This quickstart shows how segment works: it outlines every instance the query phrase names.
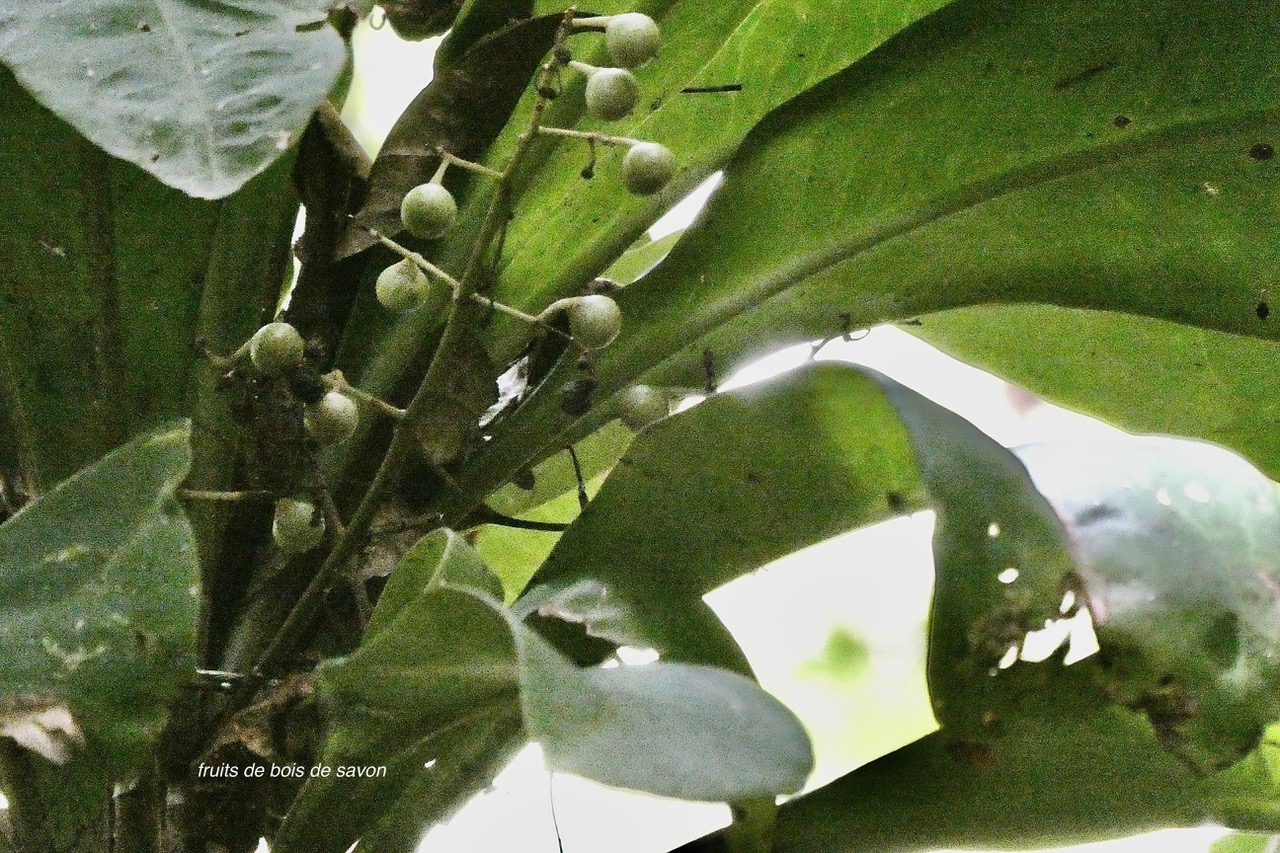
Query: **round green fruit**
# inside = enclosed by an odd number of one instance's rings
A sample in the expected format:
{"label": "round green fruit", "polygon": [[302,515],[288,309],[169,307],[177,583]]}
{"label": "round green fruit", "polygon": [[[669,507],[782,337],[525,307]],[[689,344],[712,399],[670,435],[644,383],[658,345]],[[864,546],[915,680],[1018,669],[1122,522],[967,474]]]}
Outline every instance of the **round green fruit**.
{"label": "round green fruit", "polygon": [[332,446],[346,441],[354,432],[359,421],[357,404],[342,392],[330,390],[319,401],[304,408],[303,418],[305,427],[312,438],[321,446]]}
{"label": "round green fruit", "polygon": [[619,407],[621,419],[626,426],[637,431],[668,416],[670,412],[670,401],[665,391],[646,385],[634,385],[623,390],[619,397]]}
{"label": "round green fruit", "polygon": [[585,99],[588,114],[596,118],[607,121],[616,121],[630,114],[634,109],[639,99],[640,89],[638,82],[632,73],[622,68],[600,68],[592,71],[586,82]]}
{"label": "round green fruit", "polygon": [[659,28],[652,18],[640,13],[629,13],[613,16],[605,28],[606,47],[614,62],[625,68],[633,68],[641,66],[657,55],[660,39]]}
{"label": "round green fruit", "polygon": [[612,298],[602,295],[588,295],[571,300],[566,309],[571,335],[579,344],[587,349],[600,349],[605,347],[615,339],[620,330],[622,317],[620,309]]}
{"label": "round green fruit", "polygon": [[261,327],[252,337],[250,343],[250,357],[253,365],[259,372],[272,377],[281,376],[292,372],[300,366],[304,359],[304,343],[302,338],[294,327],[285,322],[274,322]]}
{"label": "round green fruit", "polygon": [[452,194],[439,183],[429,182],[414,187],[406,194],[401,204],[401,220],[405,228],[414,236],[424,239],[435,239],[445,235],[457,217],[457,206]]}
{"label": "round green fruit", "polygon": [[651,195],[663,189],[670,181],[676,171],[676,162],[673,153],[663,145],[651,142],[642,142],[630,147],[621,164],[621,179],[624,186],[631,192],[638,195]]}
{"label": "round green fruit", "polygon": [[428,300],[430,289],[430,280],[415,263],[406,258],[382,271],[377,278],[375,290],[379,303],[388,310],[398,313],[421,307]]}
{"label": "round green fruit", "polygon": [[323,515],[317,512],[315,505],[306,500],[287,498],[277,502],[273,519],[272,532],[273,538],[279,548],[287,552],[298,553],[310,550],[316,547],[323,541],[325,533],[325,524]]}

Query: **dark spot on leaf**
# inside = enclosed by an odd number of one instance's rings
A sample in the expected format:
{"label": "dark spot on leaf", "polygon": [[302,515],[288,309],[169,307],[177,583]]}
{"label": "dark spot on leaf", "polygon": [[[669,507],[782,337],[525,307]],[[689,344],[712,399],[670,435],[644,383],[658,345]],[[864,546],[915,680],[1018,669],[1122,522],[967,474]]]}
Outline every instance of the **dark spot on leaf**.
{"label": "dark spot on leaf", "polygon": [[144,33],[148,33],[152,32],[152,28],[147,22],[143,21],[139,21],[137,24],[137,31]]}
{"label": "dark spot on leaf", "polygon": [[1272,159],[1275,155],[1274,148],[1270,143],[1260,142],[1252,146],[1249,150],[1249,156],[1253,159],[1259,161],[1266,161]]}
{"label": "dark spot on leaf", "polygon": [[984,64],[982,69],[984,73],[991,74],[994,70],[995,66],[993,60],[987,60]]}
{"label": "dark spot on leaf", "polygon": [[246,30],[241,30],[234,33],[234,36],[238,38],[247,35],[252,31],[249,29],[244,29]]}
{"label": "dark spot on leaf", "polygon": [[1122,129],[1125,128],[1132,123],[1132,119],[1125,115],[1117,115],[1113,120],[1114,127]]}
{"label": "dark spot on leaf", "polygon": [[887,506],[893,511],[899,513],[905,512],[907,508],[907,502],[905,496],[896,491],[888,491],[885,496]]}
{"label": "dark spot on leaf", "polygon": [[295,31],[299,33],[312,32],[318,31],[327,25],[327,19],[321,19],[316,21],[295,25]]}
{"label": "dark spot on leaf", "polygon": [[802,52],[797,54],[797,59],[802,59],[806,58],[806,53]]}
{"label": "dark spot on leaf", "polygon": [[763,481],[760,475],[753,471],[749,471],[745,473],[744,478],[748,483],[755,484],[759,484]]}
{"label": "dark spot on leaf", "polygon": [[1268,303],[1265,301],[1259,301],[1256,307],[1256,314],[1260,321],[1265,321],[1268,319],[1270,311]]}
{"label": "dark spot on leaf", "polygon": [[1062,78],[1053,83],[1052,91],[1061,91],[1076,86],[1082,85],[1102,74],[1117,67],[1119,63],[1113,60],[1087,67],[1080,71]]}

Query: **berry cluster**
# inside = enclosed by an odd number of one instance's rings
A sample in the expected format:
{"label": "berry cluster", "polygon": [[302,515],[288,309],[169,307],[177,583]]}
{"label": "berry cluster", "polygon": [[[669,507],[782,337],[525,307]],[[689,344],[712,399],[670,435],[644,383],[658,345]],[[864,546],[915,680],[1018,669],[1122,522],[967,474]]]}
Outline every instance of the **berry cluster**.
{"label": "berry cluster", "polygon": [[[603,31],[607,50],[617,67],[598,67],[574,60],[561,42],[553,53],[554,67],[566,66],[586,76],[585,103],[587,115],[612,122],[632,114],[640,95],[640,84],[630,69],[644,65],[657,55],[660,36],[656,23],[644,14],[632,13],[572,20],[571,31]],[[567,320],[569,335],[584,354],[607,346],[617,335],[621,326],[621,312],[615,300],[604,294],[591,294],[558,300],[535,317],[477,294],[470,294],[471,299],[545,329],[562,313]],[[442,184],[447,168],[457,166],[504,180],[506,175],[440,150],[440,165],[430,181],[412,188],[402,199],[400,214],[404,229],[415,237],[429,241],[443,237],[456,220],[458,209],[454,196]],[[535,125],[535,133],[583,139],[592,147],[592,162],[596,144],[627,148],[620,167],[620,181],[630,193],[649,196],[664,189],[676,172],[677,162],[671,150],[655,142]],[[403,258],[381,272],[376,281],[376,299],[387,309],[397,313],[418,309],[427,303],[431,288],[431,276],[450,285],[456,297],[461,291],[459,281],[384,235],[374,235]]]}
{"label": "berry cluster", "polygon": [[[623,315],[615,299],[596,288],[581,295],[557,300],[535,316],[468,290],[448,273],[386,236],[373,231],[376,238],[402,257],[378,275],[374,291],[381,306],[397,313],[419,309],[428,303],[434,280],[451,287],[455,298],[466,297],[528,323],[541,330],[566,337],[581,350],[580,366],[589,371],[587,378],[570,381],[565,390],[579,389],[577,406],[588,407],[595,383],[590,354],[609,345],[619,334]],[[586,76],[584,95],[586,114],[602,121],[616,121],[632,114],[640,98],[640,85],[632,71],[656,57],[660,38],[657,24],[645,14],[632,13],[580,19],[567,17],[545,73],[565,66]],[[300,333],[289,323],[278,321],[263,325],[231,358],[213,360],[229,364],[246,356],[259,376],[287,384],[302,406],[302,421],[309,439],[318,449],[339,444],[352,437],[359,423],[358,400],[394,418],[406,413],[349,385],[338,370],[322,377],[305,365],[307,351]],[[420,240],[438,240],[448,233],[458,216],[457,202],[443,182],[447,169],[457,167],[479,172],[502,183],[508,174],[460,158],[442,148],[438,168],[430,180],[409,190],[402,199],[400,217],[405,231]],[[596,145],[626,147],[620,168],[620,182],[631,193],[648,196],[664,190],[676,172],[676,159],[670,150],[656,142],[543,126],[535,118],[531,133],[583,139],[591,146],[593,164]],[[284,552],[303,552],[318,547],[326,538],[326,515],[313,495],[291,495],[276,499],[272,525],[273,539]],[[664,391],[637,385],[621,395],[623,421],[637,430],[669,414],[669,401]],[[577,31],[603,31],[608,54],[617,67],[597,67],[571,59],[564,38]],[[317,493],[332,514],[332,504],[322,486]],[[540,82],[538,90],[541,100],[555,96]],[[431,458],[430,442],[421,437],[418,441]]]}
{"label": "berry cluster", "polygon": [[[306,365],[307,349],[301,335],[291,324],[277,320],[260,327],[236,353],[226,358],[206,354],[218,367],[233,367],[246,356],[256,375],[271,380],[285,380],[289,394],[301,404],[303,425],[307,435],[315,448],[331,447],[346,441],[354,434],[359,422],[357,399],[394,416],[401,411],[348,385],[339,370],[322,377]],[[283,551],[302,552],[316,547],[324,540],[325,520],[311,499],[303,497],[285,497],[276,502],[272,528],[274,541]]]}

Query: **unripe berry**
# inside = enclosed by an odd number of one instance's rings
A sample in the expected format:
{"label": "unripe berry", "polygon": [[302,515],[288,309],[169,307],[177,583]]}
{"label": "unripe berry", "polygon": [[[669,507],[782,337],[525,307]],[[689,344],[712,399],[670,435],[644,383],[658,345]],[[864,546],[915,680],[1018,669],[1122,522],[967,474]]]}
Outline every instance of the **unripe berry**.
{"label": "unripe berry", "polygon": [[255,369],[268,376],[280,376],[296,370],[304,360],[304,343],[302,338],[294,327],[285,322],[274,322],[261,327],[252,337],[250,343],[250,357]]}
{"label": "unripe berry", "polygon": [[615,339],[620,330],[622,317],[618,304],[612,298],[602,295],[589,295],[572,299],[565,309],[568,318],[571,336],[583,347],[589,349],[600,349],[605,347]]}
{"label": "unripe berry", "polygon": [[325,530],[324,518],[310,501],[285,497],[276,503],[272,529],[273,540],[284,551],[298,553],[313,549],[323,541]]}
{"label": "unripe berry", "polygon": [[344,394],[330,390],[315,404],[305,406],[303,415],[304,425],[310,436],[321,446],[329,446],[341,443],[349,438],[354,432],[358,423],[358,411],[356,403]]}
{"label": "unripe berry", "polygon": [[587,80],[585,92],[585,101],[588,114],[596,118],[608,121],[618,120],[630,114],[639,100],[640,88],[637,80],[629,71],[619,68],[600,68],[592,71]]}
{"label": "unripe berry", "polygon": [[621,166],[621,179],[624,186],[631,192],[638,195],[651,195],[663,189],[670,181],[676,171],[676,162],[673,153],[663,145],[651,142],[641,142],[631,147],[624,157]]}
{"label": "unripe berry", "polygon": [[605,28],[606,47],[614,62],[625,68],[633,68],[641,66],[657,55],[660,39],[659,28],[652,18],[640,13],[629,13],[612,16]]}
{"label": "unripe berry", "polygon": [[397,313],[421,307],[429,297],[430,281],[418,266],[407,258],[384,269],[378,276],[375,287],[376,296],[380,304],[389,310]]}
{"label": "unripe berry", "polygon": [[619,407],[621,418],[624,424],[634,430],[639,430],[650,424],[667,417],[670,413],[670,404],[667,394],[662,390],[646,385],[634,385],[625,389],[619,396]]}
{"label": "unripe berry", "polygon": [[425,239],[435,239],[444,235],[456,220],[457,206],[452,194],[439,183],[429,182],[414,187],[406,194],[401,204],[401,220],[405,228],[414,236]]}

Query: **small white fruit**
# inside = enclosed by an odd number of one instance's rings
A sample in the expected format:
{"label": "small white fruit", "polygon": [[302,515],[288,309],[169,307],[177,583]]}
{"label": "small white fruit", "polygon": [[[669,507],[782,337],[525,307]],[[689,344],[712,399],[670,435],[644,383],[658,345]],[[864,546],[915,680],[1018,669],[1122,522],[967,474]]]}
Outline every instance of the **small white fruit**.
{"label": "small white fruit", "polygon": [[300,335],[294,327],[285,322],[273,322],[259,328],[252,337],[250,343],[250,358],[255,368],[265,375],[275,377],[290,373],[302,364],[304,357],[304,343]]}
{"label": "small white fruit", "polygon": [[630,114],[634,109],[639,99],[640,89],[638,82],[632,73],[622,68],[599,68],[593,70],[588,77],[584,96],[588,115],[607,121],[616,121]]}
{"label": "small white fruit", "polygon": [[428,300],[430,291],[430,280],[415,263],[406,258],[384,269],[378,276],[375,287],[376,296],[381,305],[391,311],[398,313],[421,307]]}
{"label": "small white fruit", "polygon": [[606,47],[614,62],[625,68],[633,68],[641,66],[657,55],[660,39],[659,28],[652,18],[640,13],[628,13],[612,16],[605,28]]}
{"label": "small white fruit", "polygon": [[440,184],[433,181],[413,187],[403,198],[401,208],[401,220],[405,228],[414,236],[424,239],[435,239],[445,235],[457,217],[457,205],[451,193]]}
{"label": "small white fruit", "polygon": [[650,195],[659,191],[667,185],[675,173],[676,165],[674,154],[663,145],[651,142],[641,142],[632,146],[624,156],[621,166],[621,181],[630,192],[639,195]]}
{"label": "small white fruit", "polygon": [[670,415],[670,401],[665,391],[646,385],[634,385],[623,390],[619,397],[619,408],[622,421],[627,426],[637,431]]}
{"label": "small white fruit", "polygon": [[358,409],[355,401],[339,391],[330,390],[315,404],[305,406],[303,415],[304,425],[311,437],[321,446],[332,446],[346,441],[354,432],[358,424]]}
{"label": "small white fruit", "polygon": [[310,550],[318,546],[324,540],[325,526],[323,515],[317,512],[315,506],[309,501],[285,497],[276,503],[272,531],[274,541],[284,551],[298,553]]}
{"label": "small white fruit", "polygon": [[600,349],[605,347],[615,339],[620,330],[622,318],[620,308],[612,298],[602,295],[589,295],[568,300],[566,312],[572,337],[582,346],[587,349]]}

